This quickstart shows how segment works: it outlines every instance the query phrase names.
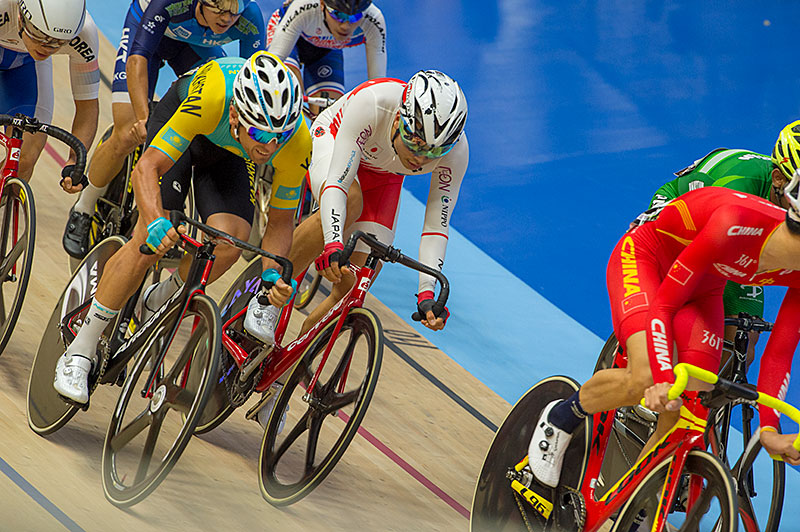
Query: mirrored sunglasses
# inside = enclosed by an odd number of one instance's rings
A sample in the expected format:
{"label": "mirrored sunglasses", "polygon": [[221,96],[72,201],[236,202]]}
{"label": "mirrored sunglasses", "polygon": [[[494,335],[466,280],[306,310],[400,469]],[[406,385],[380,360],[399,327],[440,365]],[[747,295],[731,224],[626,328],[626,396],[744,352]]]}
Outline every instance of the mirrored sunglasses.
{"label": "mirrored sunglasses", "polygon": [[411,129],[407,123],[405,118],[401,117],[399,128],[401,139],[406,147],[413,155],[420,155],[432,159],[438,158],[443,156],[451,150],[455,146],[455,142],[449,145],[440,147],[433,147],[423,144],[418,144],[421,140]]}
{"label": "mirrored sunglasses", "polygon": [[334,9],[326,5],[325,7],[328,12],[331,16],[335,20],[340,23],[347,23],[345,22],[354,23],[360,21],[363,17],[363,12],[356,13],[351,15],[347,13],[340,11]]}

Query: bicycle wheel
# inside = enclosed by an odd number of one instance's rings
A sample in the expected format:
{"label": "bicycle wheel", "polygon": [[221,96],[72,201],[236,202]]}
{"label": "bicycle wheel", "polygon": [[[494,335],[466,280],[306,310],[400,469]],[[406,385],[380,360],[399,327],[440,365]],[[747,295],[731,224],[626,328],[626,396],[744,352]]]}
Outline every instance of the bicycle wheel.
{"label": "bicycle wheel", "polygon": [[[267,501],[276,506],[289,505],[302,499],[324,480],[342,456],[356,433],[366,412],[377,383],[382,359],[383,341],[381,325],[375,313],[363,308],[354,308],[349,312],[320,377],[310,397],[305,397],[306,389],[315,373],[336,325],[334,320],[319,332],[292,372],[277,399],[263,439],[259,460],[259,483],[262,494]],[[284,433],[279,435],[278,430],[283,413],[290,405]]]}
{"label": "bicycle wheel", "polygon": [[[66,340],[62,330],[62,319],[81,305],[87,306],[94,294],[99,280],[110,257],[125,244],[125,239],[117,235],[105,240],[87,254],[73,274],[57,302],[46,326],[31,368],[27,393],[27,415],[29,425],[33,431],[41,435],[49,434],[63,427],[79,409],[79,407],[68,404],[59,396],[53,387],[56,363],[67,347]],[[72,320],[75,333],[82,322],[86,312],[84,311]],[[106,330],[106,334],[114,329],[117,320],[113,320]],[[92,374],[95,384],[100,370]]]}
{"label": "bicycle wheel", "polygon": [[[670,510],[667,520],[671,531],[699,531],[732,532],[738,531],[737,508],[737,497],[730,471],[717,457],[704,451],[692,450],[681,473],[700,488],[699,496],[687,509],[684,495],[688,489],[679,489],[678,500],[670,502]],[[635,530],[634,526],[653,517],[661,500],[662,489],[666,480],[671,460],[665,460],[658,464],[654,469],[641,479],[628,500],[622,508],[611,529],[612,532],[627,532]],[[640,527],[639,530],[646,530],[648,526]]]}
{"label": "bicycle wheel", "polygon": [[[737,461],[731,468],[737,487],[740,525],[746,532],[777,532],[779,528],[784,500],[785,484],[785,462],[772,460],[762,449],[759,438],[759,431],[747,438],[747,443]],[[741,449],[729,445],[725,451],[730,456],[735,456]],[[716,446],[715,434],[709,433],[709,441],[713,450]],[[732,435],[731,444],[738,443],[739,438]]]}
{"label": "bicycle wheel", "polygon": [[318,274],[313,263],[309,267],[303,279],[297,288],[297,293],[294,302],[295,309],[302,309],[308,306],[308,305],[314,297],[320,285],[322,278],[322,276]]}
{"label": "bicycle wheel", "polygon": [[0,198],[0,255],[3,259],[0,263],[0,354],[4,350],[19,316],[28,285],[33,258],[35,238],[35,210],[33,194],[27,182],[16,178],[7,179]]}
{"label": "bicycle wheel", "polygon": [[[156,488],[173,467],[190,439],[209,394],[212,377],[216,372],[221,346],[221,325],[217,308],[212,299],[203,293],[192,297],[182,317],[178,307],[168,310],[145,331],[141,350],[137,354],[133,367],[125,381],[111,419],[104,443],[102,465],[103,487],[107,499],[117,506],[126,507],[140,502]],[[163,363],[156,369],[156,378],[150,390],[143,394],[151,371],[146,369],[147,361],[164,353]],[[177,331],[165,347],[164,342],[178,319]],[[195,371],[188,372],[189,366],[195,366]]]}
{"label": "bicycle wheel", "polygon": [[[580,388],[578,382],[567,376],[553,376],[540,381],[525,393],[510,410],[494,437],[485,457],[474,491],[470,519],[470,531],[475,532],[501,531],[506,532],[543,529],[540,517],[528,503],[519,499],[506,476],[509,469],[527,455],[530,441],[541,411],[553,400],[567,398]],[[588,452],[589,436],[584,422],[575,432],[565,455],[560,484],[577,489],[580,485]]]}
{"label": "bicycle wheel", "polygon": [[[236,364],[227,350],[223,349],[221,353],[221,359],[209,398],[198,422],[195,433],[202,434],[210,431],[217,427],[223,422],[234,412],[235,408],[229,401],[226,379],[238,377]],[[223,323],[228,320],[246,307],[251,293],[258,289],[261,272],[261,258],[257,257],[251,261],[248,265],[232,283],[220,300],[219,304]]]}

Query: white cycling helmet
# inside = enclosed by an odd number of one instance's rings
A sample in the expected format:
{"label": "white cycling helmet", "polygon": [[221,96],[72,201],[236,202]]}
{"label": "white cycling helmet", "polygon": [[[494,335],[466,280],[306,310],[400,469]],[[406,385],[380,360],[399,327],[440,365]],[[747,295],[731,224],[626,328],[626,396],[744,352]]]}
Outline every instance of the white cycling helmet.
{"label": "white cycling helmet", "polygon": [[53,39],[64,40],[70,40],[80,33],[83,27],[86,15],[85,0],[18,0],[20,14],[26,22],[31,24],[43,34]]}
{"label": "white cycling helmet", "polygon": [[294,128],[301,114],[302,100],[299,86],[292,73],[276,55],[265,51],[258,51],[243,64],[233,83],[233,100],[243,122],[260,130],[278,133]]}
{"label": "white cycling helmet", "polygon": [[409,81],[403,93],[403,100],[401,106],[401,115],[416,136],[420,138],[431,148],[446,148],[455,144],[462,132],[466,121],[468,110],[466,98],[456,81],[440,71],[429,70],[416,73]]}

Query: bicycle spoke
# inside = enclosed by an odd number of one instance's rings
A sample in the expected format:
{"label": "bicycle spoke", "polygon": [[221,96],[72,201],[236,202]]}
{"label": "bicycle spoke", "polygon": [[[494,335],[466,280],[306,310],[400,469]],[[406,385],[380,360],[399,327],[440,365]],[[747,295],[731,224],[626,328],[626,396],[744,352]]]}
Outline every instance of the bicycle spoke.
{"label": "bicycle spoke", "polygon": [[163,411],[158,411],[151,416],[150,428],[148,432],[135,480],[135,483],[139,483],[145,478],[150,465],[155,447],[161,427],[166,416]]}
{"label": "bicycle spoke", "polygon": [[309,420],[311,410],[310,409],[306,411],[298,422],[285,437],[279,446],[275,449],[274,456],[274,461],[278,462],[288,450],[308,428],[308,418]]}
{"label": "bicycle spoke", "polygon": [[165,404],[168,407],[186,414],[188,414],[194,402],[195,394],[183,388],[176,386],[172,386],[168,388],[167,397]]}
{"label": "bicycle spoke", "polygon": [[[708,512],[713,495],[708,487],[707,489],[703,490],[697,499],[693,503],[691,508],[687,513],[686,520],[683,528],[687,528],[687,523],[691,528],[689,529],[697,529],[703,516]],[[715,526],[715,531],[719,526],[719,521]]]}
{"label": "bicycle spoke", "polygon": [[0,264],[0,281],[5,280],[11,270],[27,247],[27,241],[23,235],[11,249],[9,254],[5,256]]}
{"label": "bicycle spoke", "polygon": [[125,427],[120,430],[111,440],[110,446],[113,451],[117,452],[124,447],[151,424],[152,420],[152,415],[148,404],[146,408],[139,414]]}
{"label": "bicycle spoke", "polygon": [[307,475],[314,472],[314,459],[316,455],[318,440],[319,442],[319,435],[325,415],[313,415],[310,420],[311,422],[308,431],[308,436],[306,452],[305,471]]}
{"label": "bicycle spoke", "polygon": [[324,414],[328,414],[334,412],[356,402],[360,396],[361,392],[361,388],[360,385],[357,389],[341,394],[333,394],[330,401],[329,399],[325,404]]}

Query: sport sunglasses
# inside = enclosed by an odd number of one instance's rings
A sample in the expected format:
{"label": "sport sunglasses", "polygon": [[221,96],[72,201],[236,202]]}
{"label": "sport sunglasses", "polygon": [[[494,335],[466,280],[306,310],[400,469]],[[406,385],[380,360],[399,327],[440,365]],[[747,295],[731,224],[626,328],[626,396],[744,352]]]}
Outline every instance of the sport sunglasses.
{"label": "sport sunglasses", "polygon": [[413,155],[420,155],[432,159],[438,158],[443,156],[451,150],[455,146],[455,142],[449,145],[440,147],[431,147],[427,145],[416,143],[421,139],[414,133],[406,122],[405,118],[401,117],[399,127],[401,139],[406,147]]}
{"label": "sport sunglasses", "polygon": [[325,4],[325,8],[331,16],[335,20],[340,23],[347,23],[345,22],[353,23],[357,22],[363,18],[363,12],[359,12],[351,15],[342,11],[336,10],[326,5]]}
{"label": "sport sunglasses", "polygon": [[274,140],[279,144],[283,144],[290,139],[294,132],[294,127],[288,130],[280,132],[270,132],[262,130],[252,126],[246,126],[247,132],[251,139],[259,143],[267,144]]}
{"label": "sport sunglasses", "polygon": [[238,16],[242,14],[246,7],[244,2],[238,1],[236,3],[238,11],[226,10],[221,9],[211,1],[201,0],[200,3],[201,5],[216,15],[222,15],[229,12],[233,16]]}

